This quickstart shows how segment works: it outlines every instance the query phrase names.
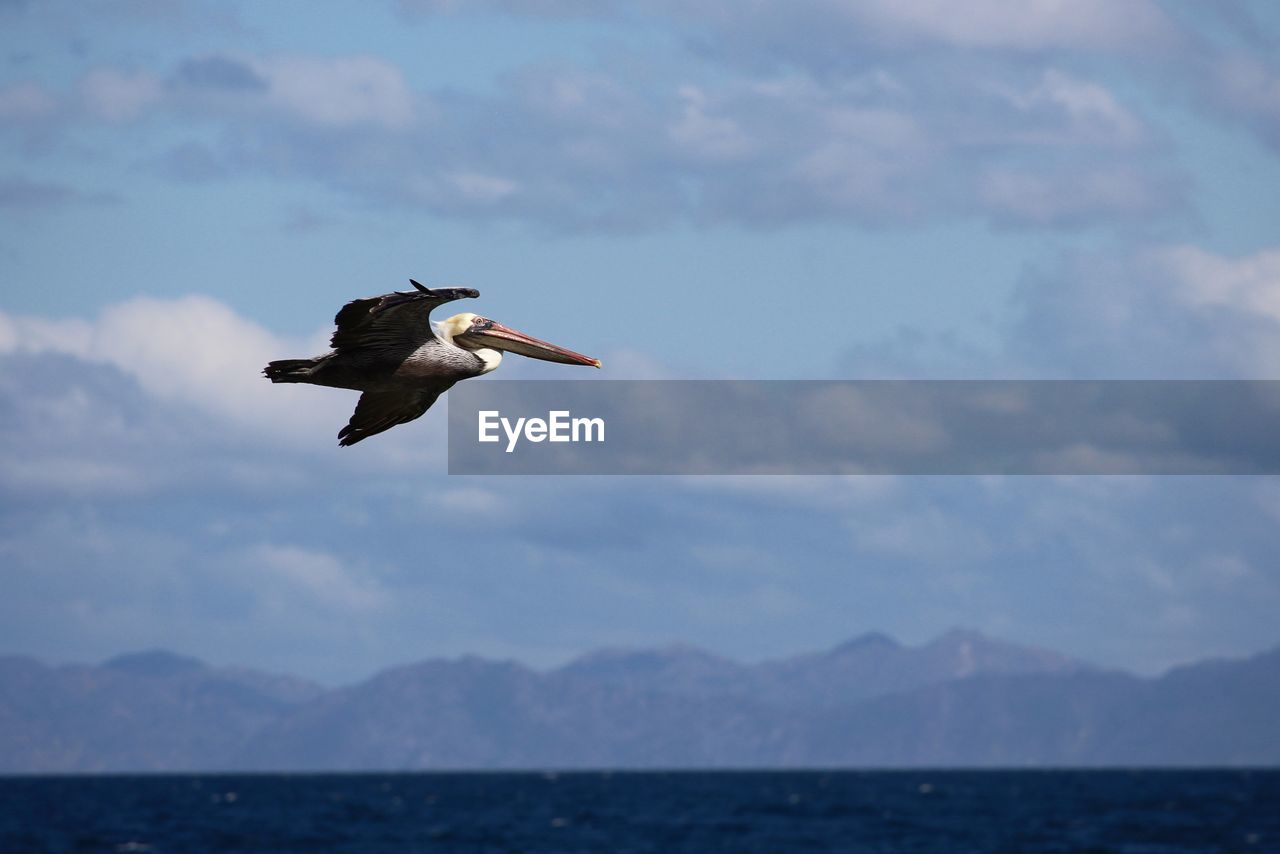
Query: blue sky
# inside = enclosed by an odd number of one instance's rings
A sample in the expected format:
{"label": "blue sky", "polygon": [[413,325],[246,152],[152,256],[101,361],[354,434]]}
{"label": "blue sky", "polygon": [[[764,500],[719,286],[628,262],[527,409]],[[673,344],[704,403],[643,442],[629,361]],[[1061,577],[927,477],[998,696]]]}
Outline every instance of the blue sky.
{"label": "blue sky", "polygon": [[[942,2],[583,2],[579,0],[405,0],[353,5],[116,0],[54,4],[6,0],[0,13],[0,651],[88,661],[151,645],[338,682],[419,657],[475,652],[549,665],[596,646],[689,642],[748,660],[821,647],[873,628],[917,642],[959,624],[1147,673],[1197,656],[1247,653],[1279,642],[1280,570],[1275,561],[1280,485],[1270,478],[794,478],[470,479],[445,477],[438,413],[349,450],[334,445],[354,396],[331,389],[273,387],[256,374],[267,359],[319,352],[342,302],[420,281],[478,287],[477,311],[605,360],[605,377],[789,377],[1280,378],[1280,13],[1269,2],[970,3],[959,17]],[[560,367],[507,362],[502,376],[564,376]]]}

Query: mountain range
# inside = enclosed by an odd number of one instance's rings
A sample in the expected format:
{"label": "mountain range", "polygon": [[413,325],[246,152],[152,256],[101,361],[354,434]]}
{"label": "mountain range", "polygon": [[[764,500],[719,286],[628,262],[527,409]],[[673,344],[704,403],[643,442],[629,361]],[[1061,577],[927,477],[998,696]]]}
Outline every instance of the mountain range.
{"label": "mountain range", "polygon": [[973,631],[953,630],[921,646],[907,646],[874,632],[824,651],[753,664],[740,663],[687,646],[592,652],[556,669],[539,671],[515,662],[477,658],[435,659],[384,671],[361,683],[330,690],[299,678],[217,667],[163,650],[130,654],[95,665],[47,665],[26,657],[0,657],[0,773],[637,768],[1244,766],[1280,764],[1280,648],[1245,659],[1203,661],[1149,679],[1104,669],[1058,654],[996,640]]}

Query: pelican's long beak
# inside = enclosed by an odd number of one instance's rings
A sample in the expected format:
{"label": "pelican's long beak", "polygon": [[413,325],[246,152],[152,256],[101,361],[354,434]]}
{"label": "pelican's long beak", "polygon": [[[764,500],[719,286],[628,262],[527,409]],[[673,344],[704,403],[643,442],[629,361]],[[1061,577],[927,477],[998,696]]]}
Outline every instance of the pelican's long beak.
{"label": "pelican's long beak", "polygon": [[486,347],[543,360],[567,364],[601,367],[600,361],[532,337],[504,326],[494,321],[489,321],[489,325],[486,329],[478,331],[469,331],[461,335],[455,336],[455,342],[463,343],[472,347]]}

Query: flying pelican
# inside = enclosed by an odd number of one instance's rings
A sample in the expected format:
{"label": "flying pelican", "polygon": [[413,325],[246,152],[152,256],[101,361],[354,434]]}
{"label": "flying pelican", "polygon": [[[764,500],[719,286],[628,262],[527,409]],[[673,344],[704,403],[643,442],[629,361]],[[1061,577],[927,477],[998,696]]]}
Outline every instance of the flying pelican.
{"label": "flying pelican", "polygon": [[415,291],[393,293],[350,301],[337,313],[329,353],[312,358],[271,361],[262,372],[274,383],[305,383],[363,391],[349,423],[338,433],[340,446],[346,446],[422,416],[441,394],[461,380],[489,373],[499,366],[504,351],[553,362],[600,367],[600,361],[525,335],[486,318],[470,313],[456,314],[439,323],[429,320],[430,311],[446,302],[479,296],[478,290],[467,288],[429,289],[411,279]]}

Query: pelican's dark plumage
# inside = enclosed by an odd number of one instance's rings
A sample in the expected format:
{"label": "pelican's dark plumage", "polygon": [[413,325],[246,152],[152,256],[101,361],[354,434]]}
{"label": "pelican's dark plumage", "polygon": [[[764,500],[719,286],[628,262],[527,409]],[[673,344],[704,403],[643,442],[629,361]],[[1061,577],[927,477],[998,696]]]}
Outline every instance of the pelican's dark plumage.
{"label": "pelican's dark plumage", "polygon": [[363,391],[349,423],[339,433],[339,445],[346,446],[422,416],[438,397],[458,381],[496,370],[504,350],[549,361],[599,367],[599,361],[520,333],[488,319],[470,313],[458,314],[436,324],[430,320],[430,311],[447,302],[480,296],[478,290],[467,288],[427,288],[410,279],[415,290],[353,300],[337,312],[329,353],[309,359],[288,359],[269,362],[263,372],[272,382],[305,383]]}

